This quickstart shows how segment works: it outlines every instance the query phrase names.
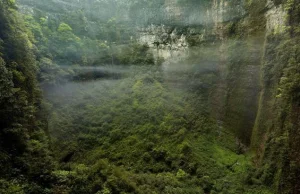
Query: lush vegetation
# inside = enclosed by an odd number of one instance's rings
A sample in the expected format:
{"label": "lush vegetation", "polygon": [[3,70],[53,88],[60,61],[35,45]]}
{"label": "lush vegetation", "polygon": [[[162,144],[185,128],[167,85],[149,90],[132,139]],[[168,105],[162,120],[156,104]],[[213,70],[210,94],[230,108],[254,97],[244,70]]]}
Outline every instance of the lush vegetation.
{"label": "lush vegetation", "polygon": [[[273,193],[294,194],[299,193],[299,124],[300,103],[299,42],[299,0],[277,0],[266,5],[266,1],[250,0],[241,5],[239,1],[231,0],[223,4],[214,1],[178,0],[174,1],[96,0],[81,1],[69,0],[58,1],[50,0],[22,0],[17,6],[15,0],[0,0],[0,193],[35,194],[69,194],[150,193],[176,193],[269,194]],[[275,7],[285,12],[286,26],[269,30],[267,10]],[[186,54],[165,62],[159,53],[165,53],[173,49]],[[149,44],[140,43],[139,35],[148,32]],[[180,50],[184,44],[188,44],[188,51]],[[180,38],[188,43],[176,42]]]}
{"label": "lush vegetation", "polygon": [[51,156],[48,149],[48,139],[45,134],[46,130],[45,113],[42,108],[41,93],[37,85],[36,77],[37,68],[35,59],[31,49],[33,46],[28,37],[24,23],[15,9],[15,5],[13,1],[0,1],[0,70],[0,89],[0,104],[1,108],[0,113],[1,120],[0,123],[1,127],[0,136],[0,164],[1,168],[0,173],[0,193],[23,193],[24,190],[37,193],[43,185],[47,186],[49,176],[52,172],[53,167],[51,161]]}
{"label": "lush vegetation", "polygon": [[234,137],[214,121],[209,118],[201,103],[201,94],[193,94],[188,91],[175,89],[165,83],[159,69],[155,68],[140,68],[134,67],[133,72],[136,76],[131,76],[122,80],[106,81],[99,81],[95,83],[86,83],[77,85],[71,84],[51,90],[48,97],[53,104],[50,127],[52,132],[53,141],[59,151],[56,155],[61,162],[60,169],[53,172],[69,184],[67,190],[73,193],[94,193],[98,192],[119,193],[123,192],[130,193],[203,193],[207,192],[216,193],[243,193],[251,191],[252,186],[247,184],[248,178],[247,173],[252,167],[247,156],[237,154],[239,147],[236,146]]}

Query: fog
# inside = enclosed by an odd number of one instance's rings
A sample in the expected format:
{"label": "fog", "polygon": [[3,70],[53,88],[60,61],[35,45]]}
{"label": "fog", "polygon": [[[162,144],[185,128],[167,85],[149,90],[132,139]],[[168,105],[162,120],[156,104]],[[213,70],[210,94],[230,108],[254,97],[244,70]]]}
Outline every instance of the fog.
{"label": "fog", "polygon": [[[38,78],[46,101],[46,108],[49,112],[49,132],[55,141],[66,141],[75,142],[87,138],[97,139],[103,145],[113,132],[122,129],[130,134],[140,134],[139,128],[150,128],[158,131],[162,129],[172,131],[170,127],[166,129],[162,126],[170,117],[174,118],[174,133],[182,127],[201,130],[207,121],[202,121],[204,117],[215,122],[210,126],[221,125],[231,119],[237,123],[242,115],[246,121],[242,131],[253,124],[260,87],[260,73],[265,34],[260,32],[254,33],[246,29],[248,22],[243,20],[247,15],[244,2],[220,2],[216,1],[170,0],[141,1],[129,0],[85,0],[57,0],[53,1],[19,0],[21,10],[26,16],[26,24],[32,31],[33,50],[36,56],[39,70]],[[247,144],[250,136],[242,140]],[[249,109],[239,109],[246,104]],[[213,137],[216,131],[212,130]]]}
{"label": "fog", "polygon": [[231,193],[266,194],[299,192],[299,155],[300,76],[300,11],[299,0],[55,0],[0,0],[0,193],[39,194],[223,194]]}

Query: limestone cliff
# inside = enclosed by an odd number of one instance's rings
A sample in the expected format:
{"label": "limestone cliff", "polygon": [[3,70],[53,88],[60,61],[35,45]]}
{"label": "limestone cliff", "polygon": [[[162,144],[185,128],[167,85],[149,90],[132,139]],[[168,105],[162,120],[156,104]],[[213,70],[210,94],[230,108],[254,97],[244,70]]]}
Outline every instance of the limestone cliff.
{"label": "limestone cliff", "polygon": [[[211,87],[209,100],[211,105],[211,113],[217,119],[223,121],[225,126],[237,134],[239,138],[244,143],[249,145],[256,114],[260,87],[260,78],[261,60],[263,53],[263,49],[265,34],[265,25],[254,26],[254,22],[259,18],[264,18],[264,14],[255,15],[256,9],[251,10],[251,5],[245,5],[245,2],[235,1],[212,1],[208,4],[199,5],[199,11],[186,12],[184,5],[181,10],[173,1],[172,5],[168,0],[166,10],[174,15],[169,16],[175,18],[181,17],[181,21],[185,21],[189,18],[194,17],[197,12],[199,17],[197,25],[191,26],[184,23],[173,25],[166,25],[157,26],[153,25],[140,31],[140,43],[147,44],[152,48],[154,55],[165,59],[165,65],[168,69],[177,68],[180,62],[182,67],[190,60],[194,61],[201,69],[202,63],[207,63],[219,75],[215,85]],[[215,54],[207,56],[203,60],[204,53],[200,53],[203,49]],[[265,5],[264,3],[260,9],[264,9]]]}
{"label": "limestone cliff", "polygon": [[[186,65],[190,61],[209,64],[218,76],[210,89],[208,99],[211,115],[237,136],[237,141],[245,152],[245,147],[249,148],[255,155],[254,161],[259,169],[254,174],[253,181],[259,181],[275,188],[278,193],[299,193],[299,179],[300,166],[298,146],[299,142],[300,105],[299,100],[299,77],[295,76],[299,70],[298,43],[299,23],[299,8],[297,0],[281,1],[257,1],[213,0],[208,3],[198,7],[199,12],[187,12],[184,6],[179,6],[174,2],[168,1],[167,8],[169,13],[176,13],[172,17],[185,22],[168,25],[152,26],[141,30],[140,42],[148,44],[156,55],[165,59],[169,68]],[[203,49],[215,53],[204,60],[201,52]],[[193,18],[193,25],[184,25]]]}

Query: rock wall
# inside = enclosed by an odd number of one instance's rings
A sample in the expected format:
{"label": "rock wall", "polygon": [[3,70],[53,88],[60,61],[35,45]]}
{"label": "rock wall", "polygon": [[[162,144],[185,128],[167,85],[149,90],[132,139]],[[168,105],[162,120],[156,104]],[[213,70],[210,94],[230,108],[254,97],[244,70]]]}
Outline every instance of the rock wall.
{"label": "rock wall", "polygon": [[140,28],[139,31],[140,36],[138,41],[142,44],[144,44],[148,45],[151,49],[153,53],[156,58],[161,58],[169,64],[169,63],[177,61],[182,59],[187,56],[188,50],[188,44],[186,39],[186,35],[179,32],[176,28],[163,25],[158,26],[154,25],[152,25],[145,28]]}
{"label": "rock wall", "polygon": [[[182,12],[175,17],[183,17],[181,21],[193,21],[193,25],[180,25],[174,26],[165,24],[160,26],[154,26],[141,30],[140,42],[147,44],[152,48],[157,57],[165,58],[168,67],[183,65],[192,61],[196,61],[200,64],[206,63],[213,68],[217,76],[215,84],[210,86],[208,99],[210,112],[219,122],[236,135],[237,141],[243,148],[248,147],[254,156],[253,160],[257,167],[250,181],[259,182],[274,188],[274,193],[300,193],[300,156],[299,147],[300,137],[299,133],[300,113],[299,90],[300,81],[298,74],[299,64],[299,26],[300,21],[299,12],[299,0],[247,0],[243,1],[229,0],[213,0],[201,8],[202,13],[198,14]],[[207,52],[215,53],[207,58],[203,59]],[[197,20],[196,15],[201,18]]]}
{"label": "rock wall", "polygon": [[[146,28],[140,29],[140,34],[139,43],[146,44],[152,49],[154,55],[165,60],[164,67],[167,69],[178,68],[179,64],[183,66],[190,61],[197,62],[199,67],[202,68],[202,63],[211,63],[205,66],[210,66],[219,75],[215,85],[211,86],[211,90],[209,98],[211,114],[218,120],[223,121],[224,125],[237,135],[242,142],[248,145],[250,144],[251,135],[256,116],[260,87],[260,78],[261,60],[263,53],[264,38],[265,36],[264,26],[256,29],[250,27],[254,19],[249,14],[251,10],[247,7],[243,1],[215,0],[210,3],[199,7],[199,12],[203,12],[205,16],[199,13],[199,17],[206,18],[206,22],[199,21],[199,25],[193,26],[183,24],[174,26],[165,24],[160,26],[152,25]],[[166,8],[169,10],[175,10],[175,18],[182,17],[181,21],[187,21],[186,17],[194,16],[197,11],[193,10],[190,14],[184,12],[185,6],[178,12],[178,6],[173,2],[168,1]],[[206,50],[212,54],[208,54],[201,50]],[[258,16],[264,18],[263,13]]]}
{"label": "rock wall", "polygon": [[287,27],[287,18],[288,14],[284,9],[283,4],[281,4],[277,6],[276,7],[274,3],[272,0],[268,0],[266,7],[268,8],[268,10],[265,14],[266,20],[266,31],[267,35],[269,35],[273,33],[278,34],[282,34],[285,30],[286,25]]}

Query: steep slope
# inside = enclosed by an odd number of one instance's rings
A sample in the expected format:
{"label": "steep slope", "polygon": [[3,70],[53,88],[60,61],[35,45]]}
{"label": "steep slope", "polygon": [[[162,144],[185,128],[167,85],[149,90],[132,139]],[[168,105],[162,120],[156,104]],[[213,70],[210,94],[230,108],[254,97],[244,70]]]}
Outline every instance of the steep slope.
{"label": "steep slope", "polygon": [[299,168],[299,95],[299,31],[297,30],[299,25],[299,1],[284,1],[283,3],[275,2],[272,8],[267,15],[268,21],[268,26],[272,30],[267,32],[263,65],[263,90],[261,94],[258,114],[252,140],[252,146],[257,154],[258,158],[258,165],[263,165],[262,170],[255,176],[261,176],[263,181],[269,185],[273,185],[279,193],[299,193]]}
{"label": "steep slope", "polygon": [[46,187],[47,183],[47,177],[51,171],[51,159],[49,155],[47,139],[44,132],[45,126],[45,120],[44,113],[41,112],[41,96],[37,84],[35,75],[36,71],[35,60],[31,50],[32,44],[28,38],[26,29],[22,20],[16,10],[15,4],[11,1],[1,0],[0,3],[0,108],[0,115],[1,119],[0,124],[0,163],[1,167],[0,172],[0,193],[29,193],[32,188],[36,191],[41,191],[45,189],[40,186]]}

